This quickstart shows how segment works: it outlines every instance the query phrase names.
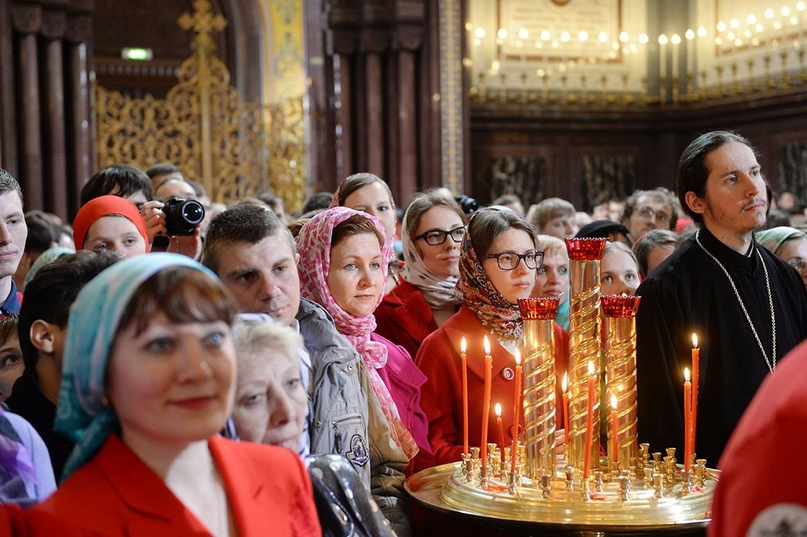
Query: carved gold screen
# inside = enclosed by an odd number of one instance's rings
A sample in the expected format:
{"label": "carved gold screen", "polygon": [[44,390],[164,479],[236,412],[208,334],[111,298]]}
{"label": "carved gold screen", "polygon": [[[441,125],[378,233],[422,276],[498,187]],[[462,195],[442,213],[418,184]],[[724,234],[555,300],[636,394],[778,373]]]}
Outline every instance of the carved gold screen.
{"label": "carved gold screen", "polygon": [[185,32],[191,30],[196,34],[193,40],[194,54],[181,64],[178,84],[168,92],[165,101],[148,96],[142,99],[129,98],[118,92],[96,86],[97,150],[99,168],[118,162],[128,163],[144,169],[158,162],[170,162],[180,167],[187,178],[199,181],[206,187],[211,200],[227,203],[271,189],[285,201],[287,207],[301,207],[305,194],[304,161],[304,118],[302,97],[287,98],[273,105],[245,102],[230,82],[230,72],[215,54],[211,33],[222,31],[228,22],[219,14],[212,14],[209,0],[195,0],[193,14],[185,13],[178,22]]}

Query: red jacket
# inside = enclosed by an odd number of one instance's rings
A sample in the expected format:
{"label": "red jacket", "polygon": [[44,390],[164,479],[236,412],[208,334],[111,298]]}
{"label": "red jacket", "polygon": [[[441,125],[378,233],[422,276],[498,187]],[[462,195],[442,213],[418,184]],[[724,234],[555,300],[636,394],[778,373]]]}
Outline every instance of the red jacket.
{"label": "red jacket", "polygon": [[[200,536],[209,534],[207,528],[187,509],[158,476],[115,435],[110,435],[99,453],[73,475],[45,502],[25,512],[30,535],[105,535]],[[320,530],[310,479],[300,457],[290,450],[267,445],[232,441],[217,437],[209,439],[209,446],[225,486],[229,507],[239,537],[291,536],[320,535]]]}
{"label": "red jacket", "polygon": [[[421,390],[421,404],[429,420],[429,440],[433,450],[436,464],[459,462],[463,447],[462,370],[459,350],[462,337],[466,338],[467,346],[469,417],[469,447],[479,446],[481,441],[484,381],[484,357],[483,336],[488,335],[493,360],[490,414],[487,419],[488,431],[488,442],[500,443],[494,406],[501,402],[505,441],[506,447],[512,444],[513,409],[515,392],[514,381],[515,359],[482,325],[478,317],[464,304],[460,310],[424,341],[415,361],[428,378]],[[568,335],[555,323],[556,355],[568,356]],[[566,369],[568,358],[557,360],[557,369],[560,378]],[[523,414],[519,418],[519,425],[523,427]],[[562,415],[557,422],[562,428]]]}
{"label": "red jacket", "polygon": [[376,333],[405,348],[414,358],[426,337],[438,328],[430,307],[426,302],[418,288],[401,278],[400,283],[384,296],[383,300],[374,313],[377,324]]}

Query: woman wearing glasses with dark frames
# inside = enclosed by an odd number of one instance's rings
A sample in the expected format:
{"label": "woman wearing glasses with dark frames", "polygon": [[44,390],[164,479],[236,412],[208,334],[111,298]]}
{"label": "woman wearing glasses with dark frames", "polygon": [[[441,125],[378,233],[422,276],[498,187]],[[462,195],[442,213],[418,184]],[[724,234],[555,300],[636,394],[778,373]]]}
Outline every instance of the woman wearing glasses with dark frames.
{"label": "woman wearing glasses with dark frames", "polygon": [[[491,407],[501,402],[506,446],[512,443],[511,427],[513,423],[515,352],[521,343],[523,327],[517,303],[519,298],[528,298],[534,286],[537,268],[542,264],[543,253],[536,250],[536,241],[531,227],[524,218],[507,209],[485,208],[474,214],[468,223],[468,233],[462,244],[457,292],[463,303],[459,311],[424,341],[416,357],[416,363],[429,379],[421,389],[423,408],[429,420],[429,439],[437,464],[459,461],[463,446],[463,415],[462,372],[460,356],[462,338],[467,340],[469,439],[469,446],[479,446],[481,437],[484,378],[484,335],[489,339],[493,361]],[[487,417],[488,439],[499,440],[495,414]]]}
{"label": "woman wearing glasses with dark frames", "polygon": [[377,324],[376,332],[402,346],[414,357],[426,337],[437,329],[459,309],[460,301],[454,292],[459,276],[460,245],[465,234],[464,213],[453,197],[439,190],[432,190],[417,194],[409,204],[403,220],[402,239],[405,260],[398,285],[387,294],[375,313]]}

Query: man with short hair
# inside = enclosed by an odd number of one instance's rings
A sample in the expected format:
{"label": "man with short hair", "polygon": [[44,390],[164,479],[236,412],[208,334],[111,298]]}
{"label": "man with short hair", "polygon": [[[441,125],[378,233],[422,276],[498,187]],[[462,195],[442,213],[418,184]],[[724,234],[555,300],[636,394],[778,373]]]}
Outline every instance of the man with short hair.
{"label": "man with short hair", "polygon": [[25,367],[23,374],[14,384],[11,396],[5,401],[10,409],[28,420],[42,437],[48,449],[57,480],[60,475],[74,444],[52,430],[60,388],[63,350],[66,339],[69,310],[80,290],[99,273],[121,259],[115,252],[84,250],[73,254],[65,254],[51,264],[40,269],[26,287],[25,299],[21,309],[18,327],[19,341]]}
{"label": "man with short hair", "polygon": [[652,190],[637,190],[626,200],[621,221],[629,230],[631,243],[635,243],[643,234],[652,229],[663,229],[674,230],[677,222],[678,213],[674,196],[668,189],[660,187]]}
{"label": "man with short hair", "polygon": [[270,209],[253,204],[242,204],[231,208],[218,215],[209,225],[201,262],[218,275],[235,298],[242,313],[264,313],[298,331],[303,336],[306,353],[301,358],[301,371],[309,398],[308,433],[311,454],[333,453],[346,457],[364,478],[376,501],[399,535],[410,532],[406,514],[407,500],[402,487],[407,458],[391,438],[389,426],[371,387],[366,367],[353,346],[337,331],[332,319],[322,307],[301,297],[295,240]]}
{"label": "man with short hair", "polygon": [[5,170],[0,169],[0,319],[11,313],[19,312],[22,296],[18,291],[13,278],[23,255],[27,236],[27,227],[23,211],[23,196],[20,186],[14,177]]}
{"label": "man with short hair", "polygon": [[764,224],[767,205],[764,182],[756,153],[747,140],[734,132],[716,131],[699,136],[683,153],[677,169],[677,192],[682,207],[697,224],[699,229],[646,278],[636,293],[642,296],[637,315],[637,363],[639,438],[651,444],[651,451],[663,451],[668,447],[678,447],[676,458],[683,461],[684,419],[684,368],[691,368],[692,333],[697,334],[700,351],[697,427],[695,453],[716,465],[734,427],[762,381],[776,370],[777,362],[807,336],[807,292],[796,270],[756,243],[753,232]]}

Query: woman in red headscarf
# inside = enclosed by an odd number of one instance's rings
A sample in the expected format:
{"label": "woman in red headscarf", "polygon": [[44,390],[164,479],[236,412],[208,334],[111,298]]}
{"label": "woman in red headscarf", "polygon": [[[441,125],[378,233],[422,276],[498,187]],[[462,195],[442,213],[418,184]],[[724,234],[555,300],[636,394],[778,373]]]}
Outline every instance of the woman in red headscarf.
{"label": "woman in red headscarf", "polygon": [[127,199],[112,195],[105,195],[91,200],[80,209],[73,223],[74,239],[76,250],[86,249],[91,250],[110,250],[115,251],[125,257],[130,257],[149,253],[149,241],[144,222],[136,205]]}

